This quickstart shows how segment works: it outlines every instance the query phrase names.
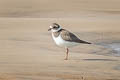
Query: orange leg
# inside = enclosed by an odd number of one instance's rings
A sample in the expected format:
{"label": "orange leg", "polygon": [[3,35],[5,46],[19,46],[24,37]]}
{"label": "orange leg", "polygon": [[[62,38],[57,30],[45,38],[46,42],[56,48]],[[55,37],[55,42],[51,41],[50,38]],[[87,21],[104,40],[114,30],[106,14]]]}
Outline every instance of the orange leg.
{"label": "orange leg", "polygon": [[68,54],[69,50],[70,49],[66,48],[66,56],[65,60],[68,60]]}

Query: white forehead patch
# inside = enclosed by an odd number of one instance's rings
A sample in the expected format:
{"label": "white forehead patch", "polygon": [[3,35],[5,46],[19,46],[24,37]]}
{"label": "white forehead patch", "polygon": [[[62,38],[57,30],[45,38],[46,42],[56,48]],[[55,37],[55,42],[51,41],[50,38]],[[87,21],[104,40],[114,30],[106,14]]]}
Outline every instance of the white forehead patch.
{"label": "white forehead patch", "polygon": [[51,25],[50,28],[53,28]]}

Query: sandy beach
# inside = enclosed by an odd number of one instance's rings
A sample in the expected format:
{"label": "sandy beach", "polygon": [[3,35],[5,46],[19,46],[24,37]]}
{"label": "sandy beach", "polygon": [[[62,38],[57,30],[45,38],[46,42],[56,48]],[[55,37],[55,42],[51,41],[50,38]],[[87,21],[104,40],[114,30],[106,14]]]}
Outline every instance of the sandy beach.
{"label": "sandy beach", "polygon": [[[62,0],[58,1],[58,0],[29,0],[23,1],[25,0],[0,0],[0,80],[120,80],[120,26],[120,1],[116,0],[99,0],[101,1],[95,0],[65,0],[67,1]],[[56,46],[51,37],[51,33],[47,31],[49,27],[49,25],[54,22],[57,22],[64,28],[76,34],[80,39],[88,41],[94,44],[89,45],[85,45],[81,44],[80,45],[70,49],[69,60],[64,60],[65,54],[65,49],[60,47]]]}

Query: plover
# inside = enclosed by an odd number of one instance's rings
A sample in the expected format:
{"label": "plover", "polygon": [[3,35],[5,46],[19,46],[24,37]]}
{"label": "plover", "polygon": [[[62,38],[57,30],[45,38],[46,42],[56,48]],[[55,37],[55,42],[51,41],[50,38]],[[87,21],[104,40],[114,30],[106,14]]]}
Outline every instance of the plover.
{"label": "plover", "polygon": [[66,49],[66,55],[65,60],[68,60],[68,56],[69,48],[77,45],[81,43],[86,44],[91,44],[91,43],[81,40],[75,35],[67,30],[66,29],[62,29],[62,28],[59,24],[55,23],[51,23],[53,24],[49,26],[51,27],[47,30],[52,32],[52,37],[55,42],[58,46],[63,47]]}

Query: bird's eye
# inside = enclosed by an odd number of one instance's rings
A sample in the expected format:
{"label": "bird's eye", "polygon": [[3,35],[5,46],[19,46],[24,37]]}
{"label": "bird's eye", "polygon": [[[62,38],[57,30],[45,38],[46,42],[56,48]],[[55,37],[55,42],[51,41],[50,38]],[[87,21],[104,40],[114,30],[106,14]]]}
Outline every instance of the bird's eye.
{"label": "bird's eye", "polygon": [[56,28],[56,26],[52,27],[55,28]]}

